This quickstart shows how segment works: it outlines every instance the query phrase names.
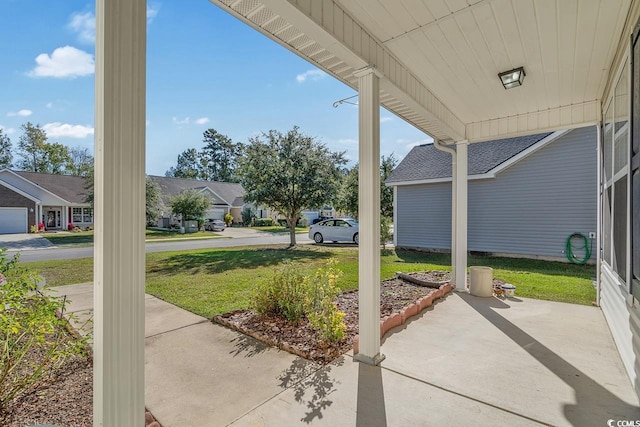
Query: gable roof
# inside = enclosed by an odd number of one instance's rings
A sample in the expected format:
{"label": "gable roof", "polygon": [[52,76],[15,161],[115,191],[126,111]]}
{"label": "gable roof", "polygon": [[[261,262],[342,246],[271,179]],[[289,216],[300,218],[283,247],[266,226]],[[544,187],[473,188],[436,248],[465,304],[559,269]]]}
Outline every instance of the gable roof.
{"label": "gable roof", "polygon": [[[451,155],[438,149],[432,143],[414,147],[395,169],[386,180],[386,184],[403,183],[411,181],[420,181],[435,180],[452,177]],[[547,138],[553,133],[542,133],[538,134],[470,144],[468,148],[468,176],[486,174],[504,164],[514,157]]]}
{"label": "gable roof", "polygon": [[243,187],[239,184],[235,183],[217,182],[203,181],[191,179],[155,176],[149,175],[150,179],[154,182],[159,185],[164,200],[171,196],[174,196],[187,189],[201,190],[206,189],[212,192],[230,206],[243,206],[242,198],[244,193]]}
{"label": "gable roof", "polygon": [[83,177],[77,176],[53,174],[21,171],[13,171],[14,173],[60,198],[73,204],[86,204],[86,198],[90,191],[85,188],[87,184],[87,179]]}

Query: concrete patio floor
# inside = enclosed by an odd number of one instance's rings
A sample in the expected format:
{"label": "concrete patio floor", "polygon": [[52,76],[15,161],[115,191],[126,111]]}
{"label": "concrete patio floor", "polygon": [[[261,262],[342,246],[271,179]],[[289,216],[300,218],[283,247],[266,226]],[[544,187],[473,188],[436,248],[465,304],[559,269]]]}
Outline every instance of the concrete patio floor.
{"label": "concrete patio floor", "polygon": [[[248,337],[215,324],[151,296],[146,298],[146,405],[163,426],[281,426],[298,425],[331,426],[464,426],[472,425],[515,426],[543,425],[606,426],[608,420],[640,420],[638,400],[626,375],[603,316],[598,308],[528,299],[480,298],[454,292],[403,326],[395,329],[384,340],[382,350],[386,357],[380,368],[359,364],[348,354],[328,366],[321,367],[285,352],[272,349]],[[57,288],[72,300],[70,310],[86,319],[92,307],[92,284]]]}

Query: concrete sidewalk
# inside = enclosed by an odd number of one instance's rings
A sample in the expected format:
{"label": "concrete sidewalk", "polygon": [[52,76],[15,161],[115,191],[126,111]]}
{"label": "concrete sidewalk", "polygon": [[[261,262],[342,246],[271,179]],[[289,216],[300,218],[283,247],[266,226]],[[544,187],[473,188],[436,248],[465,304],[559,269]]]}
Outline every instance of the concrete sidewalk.
{"label": "concrete sidewalk", "polygon": [[[322,367],[282,351],[274,350],[253,339],[215,324],[151,296],[146,298],[146,405],[163,426],[275,426],[302,425],[325,426],[458,426],[478,425],[507,426],[571,425],[576,426],[606,426],[608,420],[640,420],[637,398],[625,373],[601,312],[598,308],[526,299],[478,298],[463,294],[453,294],[387,336],[381,348],[386,357],[380,368],[359,364],[348,354],[328,366]],[[92,284],[57,287],[58,293],[69,295],[71,311],[83,318],[90,316],[92,304]]]}

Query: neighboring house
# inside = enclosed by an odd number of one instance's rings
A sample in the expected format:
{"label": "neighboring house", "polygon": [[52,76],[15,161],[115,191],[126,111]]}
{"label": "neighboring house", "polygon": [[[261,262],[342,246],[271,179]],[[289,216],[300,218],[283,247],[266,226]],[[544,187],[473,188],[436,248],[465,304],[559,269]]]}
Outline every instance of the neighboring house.
{"label": "neighboring house", "polygon": [[[502,255],[564,260],[566,240],[572,233],[579,232],[586,236],[597,231],[597,155],[596,127],[583,128],[470,144],[468,150],[468,250]],[[417,248],[427,250],[451,250],[451,156],[430,144],[414,147],[387,179],[386,184],[394,187],[395,219],[395,242],[398,247]],[[592,261],[596,258],[596,238],[589,241],[592,246]],[[583,246],[579,240],[575,246]]]}
{"label": "neighboring house", "polygon": [[155,176],[150,175],[149,178],[160,187],[161,196],[165,207],[159,225],[165,227],[169,226],[172,217],[169,206],[171,197],[175,196],[185,190],[196,190],[201,192],[211,199],[211,207],[205,215],[206,218],[223,219],[224,215],[228,213],[232,215],[234,222],[242,222],[241,212],[245,205],[243,198],[244,190],[240,184],[234,183],[202,181],[190,179]]}
{"label": "neighboring house", "polygon": [[42,222],[48,230],[66,229],[70,222],[75,226],[84,227],[93,225],[93,211],[90,204],[86,202],[88,192],[85,178],[76,176],[37,173],[2,169],[0,173],[0,234],[21,233],[27,233],[30,227]]}

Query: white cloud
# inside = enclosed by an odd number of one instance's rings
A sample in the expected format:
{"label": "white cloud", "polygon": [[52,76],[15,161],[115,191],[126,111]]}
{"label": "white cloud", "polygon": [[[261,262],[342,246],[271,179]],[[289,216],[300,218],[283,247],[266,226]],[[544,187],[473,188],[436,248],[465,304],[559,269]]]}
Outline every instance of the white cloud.
{"label": "white cloud", "polygon": [[94,128],[90,126],[77,125],[65,124],[58,122],[54,122],[52,123],[48,123],[43,126],[43,129],[46,133],[48,137],[56,138],[59,137],[65,137],[81,139],[94,134]]}
{"label": "white cloud", "polygon": [[199,125],[203,125],[209,122],[210,121],[208,117],[202,117],[195,120],[194,123]]}
{"label": "white cloud", "polygon": [[146,13],[147,17],[147,24],[151,24],[151,23],[158,13],[160,8],[160,4],[155,3],[153,4],[148,4]]}
{"label": "white cloud", "polygon": [[45,107],[49,109],[53,108],[53,104],[52,102],[48,102],[45,106],[47,106]]}
{"label": "white cloud", "polygon": [[388,122],[393,120],[393,118],[388,116],[383,116],[385,117],[380,117],[380,123],[383,123]]}
{"label": "white cloud", "polygon": [[184,125],[192,123],[189,117],[187,117],[183,119],[179,119],[175,116],[171,118],[173,122],[178,125]]}
{"label": "white cloud", "polygon": [[357,139],[353,139],[347,138],[345,139],[340,139],[339,138],[338,143],[342,145],[345,144],[350,144],[348,145],[354,144],[358,144],[358,140]]}
{"label": "white cloud", "polygon": [[399,139],[395,140],[396,144],[402,145],[405,152],[408,152],[413,148],[420,145],[428,144],[433,142],[433,138],[429,138],[421,140],[416,141],[401,139]]}
{"label": "white cloud", "polygon": [[55,49],[51,55],[45,53],[38,55],[35,59],[37,66],[28,74],[33,77],[76,78],[74,77],[89,75],[94,73],[94,59],[92,55],[86,52],[71,46],[66,46]]}
{"label": "white cloud", "polygon": [[146,126],[149,126],[151,124],[150,120],[146,120]]}
{"label": "white cloud", "polygon": [[314,70],[309,70],[303,73],[296,76],[296,80],[298,83],[302,83],[309,79],[310,80],[315,81],[320,80],[326,77],[327,75],[324,71],[317,69],[312,69]]}
{"label": "white cloud", "polygon": [[14,116],[27,117],[31,115],[33,113],[32,110],[27,109],[23,109],[16,112],[9,112],[7,115],[7,116],[12,117]]}
{"label": "white cloud", "polygon": [[68,25],[67,25],[71,30],[77,33],[79,41],[86,44],[95,44],[95,31],[96,23],[94,14],[91,12],[79,13],[81,12],[76,12],[71,15]]}
{"label": "white cloud", "polygon": [[11,134],[15,133],[17,131],[13,128],[7,128],[2,125],[0,125],[0,128],[3,132],[4,133],[8,135]]}

